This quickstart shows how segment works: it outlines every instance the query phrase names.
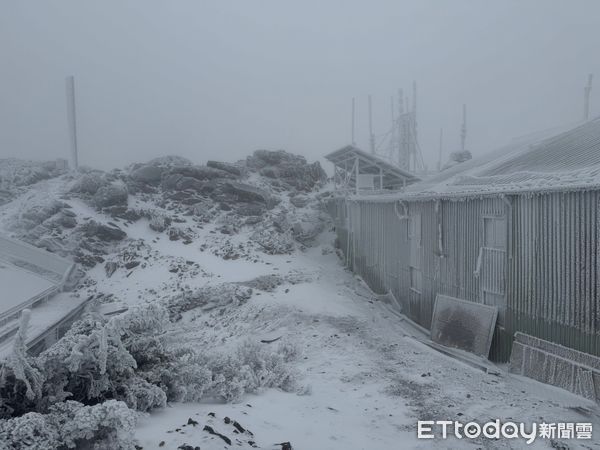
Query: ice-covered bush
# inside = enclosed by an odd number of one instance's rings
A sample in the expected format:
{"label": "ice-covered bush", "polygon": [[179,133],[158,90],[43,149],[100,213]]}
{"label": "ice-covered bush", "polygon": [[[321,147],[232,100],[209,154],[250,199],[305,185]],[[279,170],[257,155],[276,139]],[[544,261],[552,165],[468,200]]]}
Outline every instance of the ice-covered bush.
{"label": "ice-covered bush", "polygon": [[55,450],[62,448],[130,449],[134,448],[132,437],[136,421],[136,413],[128,408],[124,403],[112,400],[92,406],[86,406],[78,402],[70,401],[59,403],[53,406],[48,414],[30,413],[8,420],[0,420],[0,448],[7,449]]}
{"label": "ice-covered bush", "polygon": [[239,401],[245,393],[255,393],[264,388],[279,388],[285,391],[292,391],[297,387],[296,378],[288,363],[291,354],[289,344],[281,344],[273,350],[263,344],[248,340],[239,345],[236,351],[230,354],[213,354],[208,356],[205,363],[212,373],[211,393],[221,396],[225,401],[232,402]]}
{"label": "ice-covered bush", "polygon": [[52,423],[50,415],[45,415],[38,413],[33,412],[8,420],[0,420],[0,448],[5,449],[23,449],[54,450],[58,448],[61,442],[58,428]]}
{"label": "ice-covered bush", "polygon": [[136,423],[137,415],[122,402],[114,400],[109,400],[103,403],[91,406],[85,406],[80,403],[72,401],[63,402],[52,407],[51,414],[52,419],[58,426],[62,442],[69,448],[81,448],[81,443],[92,442],[95,448],[102,449],[128,449],[133,448],[133,433]]}
{"label": "ice-covered bush", "polygon": [[190,297],[178,297],[170,303],[155,302],[132,308],[127,313],[108,319],[92,312],[74,324],[61,340],[37,357],[28,356],[25,351],[25,336],[21,330],[17,335],[14,354],[0,369],[0,442],[8,442],[8,448],[92,448],[126,448],[132,443],[127,436],[134,424],[133,410],[146,411],[165,406],[168,401],[197,401],[218,396],[227,401],[239,401],[243,395],[272,387],[290,391],[297,387],[291,363],[298,355],[296,347],[284,341],[271,346],[247,340],[231,351],[194,347],[169,339],[169,311],[181,312],[195,307],[203,309],[239,304],[248,298],[252,288],[231,283],[198,291]]}
{"label": "ice-covered bush", "polygon": [[158,213],[152,213],[149,223],[149,227],[153,230],[159,232],[164,232],[172,222],[170,218],[164,214]]}
{"label": "ice-covered bush", "polygon": [[207,286],[190,291],[186,291],[170,299],[168,303],[168,309],[172,319],[178,318],[181,313],[187,311],[194,309],[199,309],[203,311],[209,311],[213,309],[230,305],[237,306],[246,302],[252,296],[252,288],[234,283],[225,283],[215,286]]}
{"label": "ice-covered bush", "polygon": [[162,353],[162,360],[157,364],[147,364],[137,372],[150,382],[160,387],[166,394],[168,401],[188,402],[201,400],[212,384],[212,373],[206,366],[204,358],[194,349],[187,347],[181,347]]}

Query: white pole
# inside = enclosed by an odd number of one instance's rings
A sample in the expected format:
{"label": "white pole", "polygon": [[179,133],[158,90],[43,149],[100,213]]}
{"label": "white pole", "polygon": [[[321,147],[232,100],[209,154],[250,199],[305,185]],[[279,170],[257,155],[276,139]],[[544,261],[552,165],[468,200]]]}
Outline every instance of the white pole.
{"label": "white pole", "polygon": [[69,75],[66,79],[66,89],[67,111],[67,115],[72,157],[72,168],[76,170],[78,169],[78,156],[77,135],[76,112],[75,90],[74,77]]}
{"label": "white pole", "polygon": [[357,155],[355,158],[355,192],[357,196],[359,193],[359,181],[358,183],[359,175],[359,159]]}
{"label": "white pole", "polygon": [[351,139],[352,145],[355,145],[355,99],[353,96],[352,101],[352,108],[351,127]]}
{"label": "white pole", "polygon": [[463,121],[461,129],[461,147],[462,151],[465,151],[465,146],[467,133],[467,129],[466,104],[463,104]]}
{"label": "white pole", "polygon": [[369,120],[370,145],[372,155],[373,154],[375,154],[375,138],[373,133],[372,120],[372,102],[371,95],[369,95],[368,98]]}
{"label": "white pole", "polygon": [[592,84],[593,74],[589,74],[588,79],[588,83],[586,87],[584,89],[584,121],[588,121],[589,117],[590,101],[590,96],[592,88]]}
{"label": "white pole", "polygon": [[440,129],[439,142],[439,154],[437,168],[438,172],[441,171],[442,162],[443,144],[443,128]]}

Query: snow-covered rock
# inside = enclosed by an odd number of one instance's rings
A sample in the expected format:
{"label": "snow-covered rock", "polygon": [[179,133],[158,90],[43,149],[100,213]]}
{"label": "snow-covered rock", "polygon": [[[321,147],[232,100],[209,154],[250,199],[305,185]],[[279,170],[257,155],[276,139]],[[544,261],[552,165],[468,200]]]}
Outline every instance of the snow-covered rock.
{"label": "snow-covered rock", "polygon": [[101,208],[116,206],[127,205],[128,191],[126,186],[121,183],[112,183],[107,185],[100,187],[92,197],[92,202],[96,207]]}

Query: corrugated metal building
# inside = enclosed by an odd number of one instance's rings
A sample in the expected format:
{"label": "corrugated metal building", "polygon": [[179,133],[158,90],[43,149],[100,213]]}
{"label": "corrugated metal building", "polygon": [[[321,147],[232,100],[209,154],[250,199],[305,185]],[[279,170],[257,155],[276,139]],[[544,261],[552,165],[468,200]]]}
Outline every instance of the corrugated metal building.
{"label": "corrugated metal building", "polygon": [[427,180],[407,187],[403,192],[387,195],[338,198],[330,203],[340,245],[348,265],[366,281],[373,290],[380,293],[393,292],[407,316],[426,328],[430,328],[434,300],[438,293],[499,307],[498,323],[490,354],[491,359],[505,361],[509,359],[514,333],[519,331],[575,349],[600,356],[600,223],[598,209],[600,205],[600,118],[563,132],[530,136],[480,158],[457,165]]}

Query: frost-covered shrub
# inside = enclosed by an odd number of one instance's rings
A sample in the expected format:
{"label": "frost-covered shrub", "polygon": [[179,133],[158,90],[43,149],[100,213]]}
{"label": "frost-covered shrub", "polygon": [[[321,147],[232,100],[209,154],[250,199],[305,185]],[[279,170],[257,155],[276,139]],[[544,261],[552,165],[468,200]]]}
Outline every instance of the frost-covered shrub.
{"label": "frost-covered shrub", "polygon": [[26,388],[26,396],[28,400],[32,400],[40,396],[43,379],[42,375],[31,363],[27,355],[26,335],[26,331],[28,327],[31,313],[29,309],[24,309],[21,314],[20,325],[14,340],[13,351],[7,359],[6,367],[10,368],[15,378],[24,384]]}
{"label": "frost-covered shrub", "polygon": [[130,408],[141,411],[148,412],[153,409],[166,406],[167,400],[167,395],[159,386],[152,384],[139,377],[135,376],[127,379],[120,385],[121,394],[120,396]]}
{"label": "frost-covered shrub", "polygon": [[149,225],[150,229],[159,232],[164,232],[168,227],[171,223],[171,219],[163,214],[157,213],[153,213],[150,218]]}
{"label": "frost-covered shrub", "polygon": [[59,431],[50,420],[50,416],[32,412],[16,418],[8,420],[0,420],[0,448],[5,449],[24,449],[55,450],[61,445]]}
{"label": "frost-covered shrub", "polygon": [[121,398],[118,388],[122,382],[133,376],[136,365],[135,360],[126,349],[121,340],[119,334],[109,329],[103,321],[93,317],[88,316],[74,325],[59,342],[40,355],[37,359],[37,365],[47,378],[43,394],[46,408],[55,401],[69,397],[82,402],[99,401],[109,398]]}
{"label": "frost-covered shrub", "polygon": [[136,423],[136,413],[128,408],[124,403],[114,400],[109,400],[103,403],[91,406],[85,406],[80,403],[72,401],[63,402],[52,407],[50,416],[60,431],[61,441],[69,448],[81,448],[82,444],[88,442],[94,443],[94,447],[100,449],[128,449],[133,448],[133,433]]}
{"label": "frost-covered shrub", "polygon": [[167,401],[198,401],[208,397],[220,396],[227,401],[238,401],[246,393],[254,393],[263,388],[275,387],[288,391],[296,389],[295,377],[289,363],[297,358],[298,352],[295,346],[286,341],[269,346],[245,340],[234,352],[208,352],[203,348],[187,347],[167,339],[168,312],[172,307],[179,311],[198,307],[205,309],[242,302],[250,296],[251,288],[234,284],[197,291],[195,295],[165,305],[157,302],[130,309],[127,313],[109,319],[90,313],[74,324],[61,340],[34,359],[24,351],[24,333],[18,332],[14,354],[0,369],[0,417],[9,419],[0,422],[0,442],[8,442],[8,448],[129,448],[131,443],[129,436],[134,423],[134,410],[146,411],[165,406]]}
{"label": "frost-covered shrub", "polygon": [[132,449],[134,447],[132,438],[136,420],[136,413],[128,409],[124,403],[112,400],[92,406],[86,406],[78,402],[72,401],[63,402],[53,406],[48,414],[30,413],[8,420],[0,420],[0,443],[3,449],[11,449],[54,450],[62,448]]}
{"label": "frost-covered shrub", "polygon": [[258,244],[266,254],[288,254],[292,252],[295,247],[294,240],[290,231],[279,231],[272,228],[266,227],[256,231],[251,235],[250,239]]}
{"label": "frost-covered shrub", "polygon": [[95,172],[91,172],[82,175],[71,187],[70,192],[75,193],[83,194],[94,195],[99,189],[107,184],[107,182],[104,178],[101,173]]}
{"label": "frost-covered shrub", "polygon": [[166,393],[168,401],[185,402],[199,401],[203,398],[207,390],[210,389],[212,381],[212,373],[206,366],[204,357],[199,355],[196,350],[186,347],[181,347],[169,352],[162,362],[158,364],[149,365],[144,369],[138,373],[150,382],[159,386]]}
{"label": "frost-covered shrub", "polygon": [[289,344],[280,345],[273,351],[258,343],[249,340],[242,343],[233,354],[215,354],[208,357],[206,361],[207,367],[211,370],[213,380],[211,386],[211,391],[216,394],[231,402],[239,401],[245,393],[255,393],[264,388],[279,388],[285,391],[293,391],[296,387],[296,379],[285,359],[291,355]]}
{"label": "frost-covered shrub", "polygon": [[225,283],[215,286],[206,286],[192,291],[188,291],[174,297],[169,300],[168,307],[169,312],[172,319],[176,319],[183,312],[195,309],[199,309],[203,311],[209,311],[213,309],[230,305],[237,306],[246,302],[252,296],[252,289],[246,286],[242,286],[234,283]]}

